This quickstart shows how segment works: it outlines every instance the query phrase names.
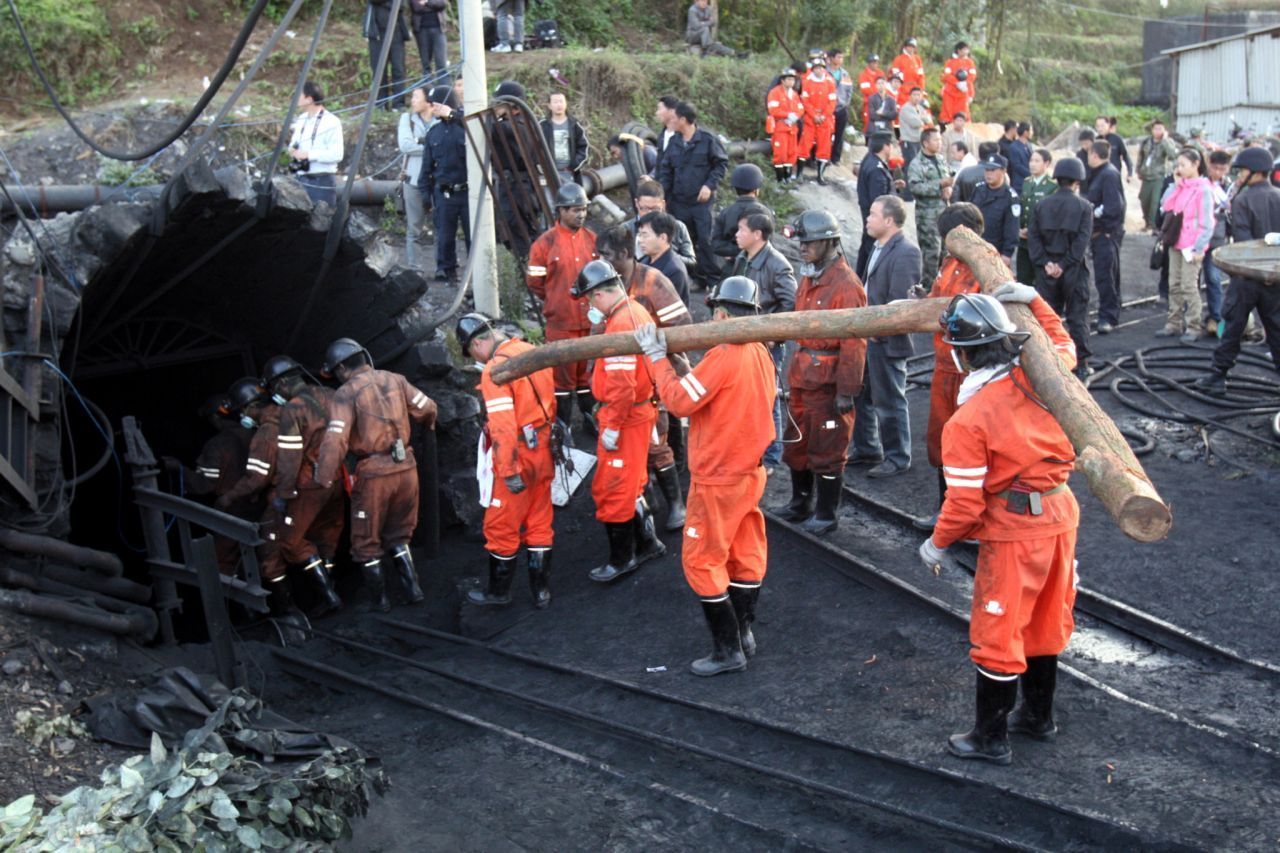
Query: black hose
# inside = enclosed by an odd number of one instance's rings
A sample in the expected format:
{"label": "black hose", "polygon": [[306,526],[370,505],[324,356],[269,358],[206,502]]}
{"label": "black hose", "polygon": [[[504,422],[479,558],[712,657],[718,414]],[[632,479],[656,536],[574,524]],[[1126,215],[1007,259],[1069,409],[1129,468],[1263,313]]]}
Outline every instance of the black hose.
{"label": "black hose", "polygon": [[139,152],[114,151],[104,148],[81,129],[63,106],[37,59],[22,22],[14,0],[8,0],[8,5],[30,63],[55,108],[74,133],[93,150],[111,159],[126,161],[136,161],[150,157],[172,144],[195,123],[231,73],[270,0],[257,0],[233,43],[230,51],[207,88],[186,116],[164,139]]}

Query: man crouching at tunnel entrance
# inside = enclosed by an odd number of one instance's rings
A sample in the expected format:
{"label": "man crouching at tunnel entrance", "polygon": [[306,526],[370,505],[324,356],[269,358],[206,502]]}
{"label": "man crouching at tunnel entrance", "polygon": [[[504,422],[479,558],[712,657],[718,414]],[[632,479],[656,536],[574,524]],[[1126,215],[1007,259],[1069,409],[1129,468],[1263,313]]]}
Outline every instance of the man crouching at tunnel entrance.
{"label": "man crouching at tunnel entrance", "polygon": [[[772,357],[762,343],[722,344],[711,349],[695,369],[678,374],[667,358],[665,334],[653,325],[644,325],[633,332],[652,368],[658,394],[672,416],[690,418],[689,459],[691,487],[687,503],[682,559],[686,579],[699,597],[714,642],[711,655],[691,662],[691,672],[702,677],[743,670],[757,647],[752,631],[758,594],[768,565],[764,517],[759,507],[767,480],[762,457],[776,436],[773,413],[777,384]],[[714,321],[759,313],[758,285],[744,276],[730,276],[719,283],[708,298]]]}
{"label": "man crouching at tunnel entrance", "polygon": [[334,483],[348,451],[357,461],[349,473],[352,479],[350,521],[352,557],[360,565],[375,608],[386,613],[390,608],[382,566],[384,555],[390,552],[410,602],[417,603],[424,599],[409,546],[419,516],[417,463],[410,445],[410,418],[433,430],[437,414],[437,404],[399,374],[374,369],[369,351],[351,338],[339,338],[327,348],[322,373],[342,383],[333,396],[328,426],[316,465],[316,482],[326,489]]}
{"label": "man crouching at tunnel entrance", "polygon": [[[958,393],[958,408],[942,430],[942,461],[947,490],[934,532],[919,548],[920,559],[933,571],[946,559],[946,549],[958,540],[975,538],[980,541],[970,618],[970,655],[976,666],[976,723],[970,732],[950,736],[949,751],[957,757],[1010,764],[1009,731],[1047,742],[1058,732],[1052,714],[1058,656],[1067,645],[1074,626],[1075,552],[1080,509],[1067,483],[1076,455],[1061,426],[1034,392],[1018,358],[1027,333],[1018,331],[1000,302],[1028,304],[1068,370],[1075,366],[1075,346],[1053,309],[1031,286],[1011,282],[1001,286],[994,295],[961,294],[953,298],[941,320],[947,343],[966,374]],[[1015,712],[1020,681],[1024,700]]]}

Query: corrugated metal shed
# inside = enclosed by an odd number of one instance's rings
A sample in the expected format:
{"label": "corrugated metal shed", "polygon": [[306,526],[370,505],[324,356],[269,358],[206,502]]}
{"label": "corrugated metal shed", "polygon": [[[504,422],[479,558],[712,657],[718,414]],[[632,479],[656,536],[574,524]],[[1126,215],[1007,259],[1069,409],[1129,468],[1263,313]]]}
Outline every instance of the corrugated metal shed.
{"label": "corrugated metal shed", "polygon": [[1174,100],[1173,105],[1175,130],[1180,134],[1187,134],[1194,128],[1202,128],[1208,138],[1218,142],[1226,141],[1236,125],[1253,134],[1280,134],[1280,24],[1246,33],[1175,48],[1163,52],[1175,62]]}

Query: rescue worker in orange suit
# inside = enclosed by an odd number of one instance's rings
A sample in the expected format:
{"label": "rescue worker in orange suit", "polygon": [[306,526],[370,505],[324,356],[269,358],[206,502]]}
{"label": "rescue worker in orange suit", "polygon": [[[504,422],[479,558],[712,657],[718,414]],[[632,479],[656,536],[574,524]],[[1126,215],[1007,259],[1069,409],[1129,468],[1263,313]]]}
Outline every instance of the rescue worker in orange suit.
{"label": "rescue worker in orange suit", "polygon": [[[593,581],[608,583],[636,570],[645,562],[665,554],[665,545],[658,539],[652,515],[643,495],[648,479],[647,454],[657,415],[652,369],[642,357],[630,354],[595,359],[592,376],[592,391],[599,403],[596,414],[598,431],[597,460],[592,486],[596,518],[605,525],[609,544],[608,562],[589,571]],[[654,322],[650,314],[626,293],[624,283],[610,263],[600,260],[589,263],[581,272],[573,295],[588,301],[592,322],[603,325],[604,334],[633,332],[636,327]]]}
{"label": "rescue worker in orange suit", "polygon": [[[784,435],[783,461],[791,470],[792,500],[779,512],[788,521],[801,522],[801,528],[817,536],[835,530],[847,451],[853,432],[855,399],[862,387],[867,345],[862,338],[840,339],[800,339],[787,373],[789,417],[793,423]],[[801,242],[800,280],[795,303],[795,311],[854,308],[867,306],[866,291],[844,257],[840,244],[840,226],[834,216],[823,209],[803,212],[792,228],[793,237]]]}
{"label": "rescue worker in orange suit", "polygon": [[[648,312],[661,328],[691,324],[693,318],[669,279],[656,269],[636,261],[633,256],[634,242],[625,227],[619,226],[604,232],[598,240],[597,247],[602,260],[612,265],[625,285],[628,296]],[[663,495],[667,508],[667,516],[663,525],[666,531],[682,530],[686,516],[686,509],[673,450],[668,442],[674,424],[665,407],[659,406],[654,432],[649,445],[648,466]],[[644,499],[652,508],[651,491]]]}
{"label": "rescue worker in orange suit", "polygon": [[863,101],[863,108],[862,112],[864,133],[870,136],[870,97],[876,93],[876,79],[885,76],[879,64],[880,58],[878,54],[873,53],[868,56],[866,67],[861,72],[858,79],[858,89]]}
{"label": "rescue worker in orange suit", "polygon": [[273,503],[282,517],[276,559],[287,565],[300,565],[313,580],[320,598],[314,616],[335,610],[343,604],[334,589],[332,579],[334,561],[344,524],[344,501],[341,486],[321,487],[314,479],[315,465],[329,420],[329,407],[333,394],[331,389],[309,382],[301,365],[289,356],[272,357],[264,366],[262,384],[281,408],[278,431]]}
{"label": "rescue worker in orange suit", "polygon": [[[930,391],[930,404],[926,435],[926,444],[929,464],[938,469],[939,507],[943,504],[946,494],[946,482],[942,470],[942,429],[957,409],[957,396],[965,373],[953,359],[951,347],[946,343],[944,334],[940,332],[934,335],[934,368]],[[949,255],[944,259],[936,279],[927,294],[929,298],[953,297],[961,293],[979,293],[981,288],[968,265]],[[937,226],[944,247],[947,235],[956,227],[963,225],[977,234],[982,234],[984,222],[981,210],[971,203],[959,202],[947,206],[938,217]],[[932,530],[936,524],[937,512],[918,525],[921,529]]]}
{"label": "rescue worker in orange suit", "polygon": [[[767,548],[764,517],[758,506],[768,480],[761,458],[775,437],[773,410],[776,388],[773,358],[763,343],[721,344],[709,350],[695,369],[677,371],[668,359],[664,332],[652,325],[639,328],[634,335],[654,371],[659,395],[673,414],[690,418],[690,495],[682,557],[685,578],[699,598],[712,636],[713,653],[690,663],[694,675],[707,676],[743,670],[757,647],[752,630],[759,591],[766,572]],[[759,313],[757,284],[742,275],[725,278],[708,298],[713,322]]]}
{"label": "rescue worker in orange suit", "polygon": [[463,355],[483,365],[479,387],[488,417],[484,434],[492,453],[492,489],[482,525],[489,559],[487,588],[468,591],[468,601],[479,606],[504,606],[511,603],[510,594],[521,544],[527,548],[529,584],[535,608],[544,609],[552,602],[549,584],[554,536],[551,488],[555,470],[552,454],[551,429],[556,420],[553,369],[547,368],[500,386],[491,377],[492,367],[535,348],[527,342],[507,337],[486,314],[470,313],[458,319],[454,332]]}
{"label": "rescue worker in orange suit", "polygon": [[795,172],[795,177],[800,178],[806,159],[816,161],[818,183],[825,184],[825,173],[830,161],[833,143],[837,100],[837,84],[833,76],[826,71],[826,57],[820,54],[812,58],[812,69],[803,79],[801,97],[804,110],[802,117],[803,127]]}
{"label": "rescue worker in orange suit", "polygon": [[[596,234],[584,226],[589,202],[585,190],[577,184],[565,183],[557,192],[555,200],[557,223],[537,238],[530,249],[526,283],[531,293],[542,301],[547,342],[588,336],[591,329],[586,303],[570,295],[580,272],[590,261],[598,257],[595,246]],[[586,361],[554,367],[556,397],[561,418],[568,422],[573,399],[575,395],[586,427],[592,429],[591,417],[594,406]]]}
{"label": "rescue worker in orange suit", "polygon": [[767,106],[766,131],[770,136],[773,148],[773,164],[776,180],[780,183],[790,182],[795,170],[798,151],[797,127],[803,123],[804,107],[802,99],[795,89],[796,75],[792,69],[784,68],[780,75],[780,82],[767,94]]}
{"label": "rescue worker in orange suit", "polygon": [[[948,491],[935,531],[919,548],[920,559],[933,571],[947,558],[946,549],[961,538],[980,540],[970,621],[970,656],[976,666],[976,723],[970,732],[950,736],[949,752],[961,758],[1010,764],[1009,731],[1047,742],[1057,736],[1052,714],[1058,655],[1066,647],[1074,626],[1075,560],[1079,507],[1067,484],[1076,455],[1063,430],[1032,389],[1017,355],[1028,334],[1017,331],[1000,301],[1029,305],[1068,371],[1075,366],[1074,344],[1053,309],[1031,286],[1010,282],[991,295],[965,293],[954,298],[942,318],[947,338],[966,371],[956,412],[943,431],[943,459]],[[1015,712],[1020,682],[1024,701]]]}
{"label": "rescue worker in orange suit", "polygon": [[899,74],[902,78],[902,84],[901,89],[904,97],[900,99],[900,103],[905,103],[905,99],[913,88],[926,89],[926,77],[923,66],[923,61],[918,52],[918,43],[916,38],[910,37],[903,42],[900,54],[892,62],[889,75]]}
{"label": "rescue worker in orange suit", "polygon": [[285,564],[277,558],[283,516],[274,502],[273,473],[276,462],[280,411],[256,377],[245,377],[233,383],[227,394],[229,406],[245,428],[254,430],[243,474],[232,488],[217,498],[215,508],[225,511],[244,502],[265,499],[266,507],[261,516],[260,527],[263,544],[257,549],[262,582],[269,593],[268,603],[271,615],[280,629],[286,644],[304,641],[308,624],[295,604]]}
{"label": "rescue worker in orange suit", "polygon": [[970,106],[976,94],[975,90],[977,75],[976,65],[970,56],[970,47],[964,42],[957,42],[953,55],[944,65],[941,76],[942,84],[942,104],[940,114],[940,122],[947,125],[957,112],[963,112],[967,117],[972,117]]}
{"label": "rescue worker in orange suit", "polygon": [[340,384],[330,404],[330,418],[316,463],[315,480],[322,488],[330,487],[341,473],[340,468],[349,453],[355,458],[354,468],[345,472],[355,481],[350,490],[351,557],[360,567],[375,608],[385,613],[391,608],[382,567],[384,555],[390,553],[410,602],[417,603],[424,599],[409,545],[419,518],[417,465],[410,443],[411,420],[433,430],[437,413],[437,404],[400,374],[375,369],[369,351],[351,338],[339,338],[326,349],[322,375],[335,377]]}
{"label": "rescue worker in orange suit", "polygon": [[[197,414],[215,430],[215,434],[203,445],[195,461],[194,468],[187,468],[177,459],[168,456],[163,459],[164,465],[171,475],[180,478],[183,495],[219,497],[232,489],[243,475],[253,431],[244,427],[236,416],[231,413],[225,394],[220,393],[209,398],[197,409]],[[234,540],[214,534],[215,548],[220,574],[235,577],[240,559],[240,546]],[[257,518],[261,516],[261,506],[255,507],[251,501],[246,505],[225,507],[227,512],[242,518]]]}

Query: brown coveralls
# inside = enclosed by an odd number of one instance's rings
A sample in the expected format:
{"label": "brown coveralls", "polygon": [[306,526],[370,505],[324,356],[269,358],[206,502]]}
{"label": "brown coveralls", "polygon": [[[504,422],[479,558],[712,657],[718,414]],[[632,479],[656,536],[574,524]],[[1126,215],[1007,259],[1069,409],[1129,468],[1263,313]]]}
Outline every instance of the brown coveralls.
{"label": "brown coveralls", "polygon": [[[437,405],[402,375],[361,365],[333,395],[328,426],[318,456],[315,481],[325,488],[332,486],[347,452],[356,457],[351,494],[351,552],[354,560],[363,564],[382,557],[383,553],[410,542],[418,520],[418,480],[416,462],[410,443],[410,418],[434,429]],[[397,462],[392,455],[397,439],[403,442],[406,458]]]}
{"label": "brown coveralls", "polygon": [[260,424],[251,440],[243,475],[231,489],[219,498],[219,505],[226,507],[263,495],[268,503],[260,522],[263,544],[257,549],[261,576],[265,582],[285,576],[285,567],[278,557],[278,543],[283,515],[269,505],[275,494],[272,484],[277,455],[280,407],[272,405],[264,410]]}
{"label": "brown coveralls", "polygon": [[324,487],[315,481],[314,471],[329,420],[329,408],[334,392],[326,387],[309,386],[287,403],[280,418],[275,487],[276,494],[287,501],[279,543],[280,558],[288,564],[300,564],[317,557],[330,561],[335,556],[343,525],[343,496],[340,484]]}
{"label": "brown coveralls", "polygon": [[[184,492],[191,495],[220,497],[230,491],[242,478],[253,433],[234,422],[227,422],[202,448],[195,462],[195,470],[185,475]],[[234,576],[240,560],[239,544],[232,539],[215,535],[215,548],[220,574]],[[227,508],[231,514],[244,518],[252,518],[260,514],[250,502]]]}

